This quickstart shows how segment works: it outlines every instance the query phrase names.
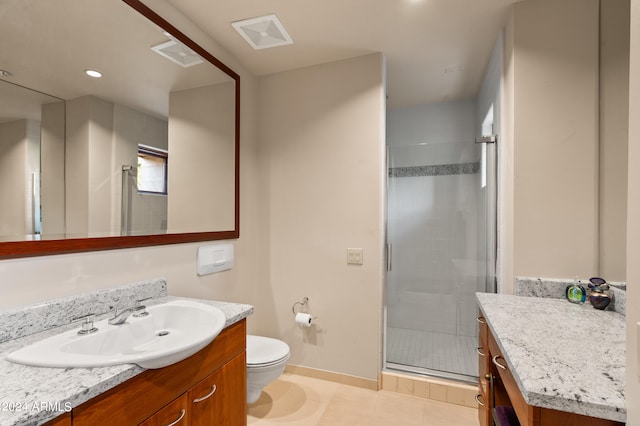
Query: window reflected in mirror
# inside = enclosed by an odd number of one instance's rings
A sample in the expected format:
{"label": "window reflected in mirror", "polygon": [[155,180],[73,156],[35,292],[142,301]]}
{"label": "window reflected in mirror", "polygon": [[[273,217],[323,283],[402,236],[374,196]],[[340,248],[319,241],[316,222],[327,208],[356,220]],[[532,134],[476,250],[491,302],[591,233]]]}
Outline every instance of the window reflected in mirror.
{"label": "window reflected in mirror", "polygon": [[143,145],[138,145],[137,180],[137,189],[139,193],[145,193],[163,195],[167,195],[167,173],[168,151],[154,147]]}

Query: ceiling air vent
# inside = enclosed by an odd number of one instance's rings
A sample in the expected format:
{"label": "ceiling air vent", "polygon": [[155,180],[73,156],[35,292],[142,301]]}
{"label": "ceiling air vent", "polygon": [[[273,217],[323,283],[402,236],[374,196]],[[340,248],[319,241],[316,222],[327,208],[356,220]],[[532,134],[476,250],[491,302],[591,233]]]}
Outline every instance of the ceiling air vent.
{"label": "ceiling air vent", "polygon": [[293,41],[275,14],[233,22],[232,25],[247,42],[256,50],[292,44]]}
{"label": "ceiling air vent", "polygon": [[168,41],[151,47],[152,50],[175,63],[185,68],[193,66],[204,62],[200,56],[182,43],[174,38],[170,34],[166,33],[164,34],[171,39]]}

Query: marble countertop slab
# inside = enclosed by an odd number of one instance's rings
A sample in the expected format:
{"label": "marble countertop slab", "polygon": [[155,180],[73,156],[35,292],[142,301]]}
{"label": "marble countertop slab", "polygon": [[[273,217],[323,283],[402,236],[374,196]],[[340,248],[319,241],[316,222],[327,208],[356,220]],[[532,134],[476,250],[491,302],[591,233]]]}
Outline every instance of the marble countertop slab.
{"label": "marble countertop slab", "polygon": [[[145,370],[133,364],[126,364],[107,367],[89,368],[48,368],[25,366],[9,362],[5,358],[6,354],[34,342],[70,329],[79,328],[79,324],[72,324],[9,341],[0,344],[0,417],[0,426],[14,426],[39,425],[50,420],[129,379]],[[249,305],[206,300],[167,296],[146,301],[145,305],[149,306],[173,300],[192,300],[208,304],[220,308],[226,315],[226,328],[253,313],[253,307]]]}
{"label": "marble countertop slab", "polygon": [[498,294],[476,293],[479,305],[525,400],[530,405],[575,413],[622,422],[626,421],[625,394],[625,352],[626,348],[625,317],[616,312],[598,310],[587,304],[579,305],[570,303],[566,300]]}

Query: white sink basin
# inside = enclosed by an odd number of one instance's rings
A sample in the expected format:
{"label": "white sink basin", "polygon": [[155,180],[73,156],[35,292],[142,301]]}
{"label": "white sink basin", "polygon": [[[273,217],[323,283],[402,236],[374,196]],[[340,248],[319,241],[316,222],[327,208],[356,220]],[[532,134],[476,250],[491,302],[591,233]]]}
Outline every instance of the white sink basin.
{"label": "white sink basin", "polygon": [[147,307],[148,316],[138,318],[130,317],[122,325],[109,325],[107,319],[94,323],[99,331],[86,335],[78,335],[78,328],[42,340],[6,355],[7,360],[17,363],[43,367],[97,367],[133,363],[145,368],[161,368],[186,358],[203,348],[216,338],[225,325],[226,315],[219,309],[203,303],[183,300],[178,300]]}

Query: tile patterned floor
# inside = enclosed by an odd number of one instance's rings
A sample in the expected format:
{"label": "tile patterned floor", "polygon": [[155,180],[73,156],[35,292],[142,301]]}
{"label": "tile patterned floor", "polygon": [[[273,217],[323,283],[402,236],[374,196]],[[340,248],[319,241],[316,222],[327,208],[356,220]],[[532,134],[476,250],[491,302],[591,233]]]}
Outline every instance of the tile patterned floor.
{"label": "tile patterned floor", "polygon": [[343,426],[387,426],[478,426],[477,409],[410,396],[388,391],[374,391],[323,380],[285,373],[275,382],[265,388],[260,398],[256,403],[249,405],[248,414],[248,425]]}
{"label": "tile patterned floor", "polygon": [[478,376],[478,364],[476,351],[477,343],[477,337],[459,336],[447,334],[388,327],[387,332],[387,361],[392,363],[417,367],[469,376]]}

